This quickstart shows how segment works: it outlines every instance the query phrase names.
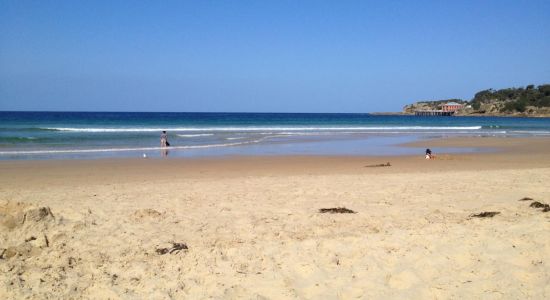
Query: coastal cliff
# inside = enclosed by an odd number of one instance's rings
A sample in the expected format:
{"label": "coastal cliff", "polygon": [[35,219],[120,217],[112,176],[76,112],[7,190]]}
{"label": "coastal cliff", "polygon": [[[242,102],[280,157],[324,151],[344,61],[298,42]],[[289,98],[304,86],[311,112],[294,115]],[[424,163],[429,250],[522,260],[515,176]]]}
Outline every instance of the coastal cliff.
{"label": "coastal cliff", "polygon": [[537,117],[550,117],[550,84],[536,86],[530,85],[525,87],[496,90],[490,89],[479,92],[475,94],[473,99],[467,101],[459,99],[453,99],[429,101],[421,101],[404,106],[403,110],[403,114],[410,115],[415,113],[415,111],[440,110],[443,105],[450,102],[461,104],[461,108],[455,111],[454,115],[459,116],[467,116],[471,115],[484,116],[514,116]]}

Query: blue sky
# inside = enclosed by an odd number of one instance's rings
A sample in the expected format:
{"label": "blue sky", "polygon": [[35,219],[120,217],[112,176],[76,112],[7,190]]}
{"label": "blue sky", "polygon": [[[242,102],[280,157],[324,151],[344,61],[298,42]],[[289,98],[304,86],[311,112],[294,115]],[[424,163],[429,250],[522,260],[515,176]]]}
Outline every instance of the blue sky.
{"label": "blue sky", "polygon": [[353,112],[398,111],[406,104],[418,100],[454,98],[471,99],[474,93],[483,89],[512,87],[550,83],[550,1],[172,1],[0,1],[0,110],[147,111],[306,112]]}

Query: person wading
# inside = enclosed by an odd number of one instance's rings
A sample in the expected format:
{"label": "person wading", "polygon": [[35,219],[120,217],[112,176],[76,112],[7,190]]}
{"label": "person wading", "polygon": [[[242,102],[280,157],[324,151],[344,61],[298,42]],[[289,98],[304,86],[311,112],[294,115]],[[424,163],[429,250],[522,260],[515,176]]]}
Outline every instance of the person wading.
{"label": "person wading", "polygon": [[166,131],[162,131],[162,133],[160,137],[160,145],[162,148],[166,148],[166,147],[170,146],[170,145],[167,139],[167,135]]}

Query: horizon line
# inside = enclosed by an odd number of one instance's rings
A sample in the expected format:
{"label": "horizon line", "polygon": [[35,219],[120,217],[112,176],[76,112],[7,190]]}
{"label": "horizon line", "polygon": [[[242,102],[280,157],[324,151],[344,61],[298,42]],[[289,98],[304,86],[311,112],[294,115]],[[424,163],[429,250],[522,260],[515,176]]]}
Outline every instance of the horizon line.
{"label": "horizon line", "polygon": [[0,110],[0,113],[20,112],[27,113],[25,112],[32,113],[40,112],[49,113],[212,113],[216,114],[231,113],[239,113],[244,114],[248,113],[253,114],[369,114],[392,113],[401,113],[399,112],[269,112],[237,111],[124,111],[114,110],[110,111],[96,110],[98,111],[86,110]]}

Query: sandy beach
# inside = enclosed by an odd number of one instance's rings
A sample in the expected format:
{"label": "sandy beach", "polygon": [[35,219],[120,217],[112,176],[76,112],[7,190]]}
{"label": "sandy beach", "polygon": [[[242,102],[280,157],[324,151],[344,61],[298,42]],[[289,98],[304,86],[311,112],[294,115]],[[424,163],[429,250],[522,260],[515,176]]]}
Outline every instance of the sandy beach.
{"label": "sandy beach", "polygon": [[[480,147],[493,152],[469,154],[437,154],[437,159],[427,161],[421,156],[379,157],[272,156],[183,159],[119,159],[47,161],[0,161],[0,299],[205,299],[378,299],[384,297],[426,299],[550,299],[550,212],[544,212],[544,207],[532,207],[534,202],[550,204],[550,138],[451,138],[414,143],[419,147]],[[356,212],[339,214],[320,213],[318,209],[344,207]],[[499,212],[492,217],[479,218],[472,216],[484,212]]]}

